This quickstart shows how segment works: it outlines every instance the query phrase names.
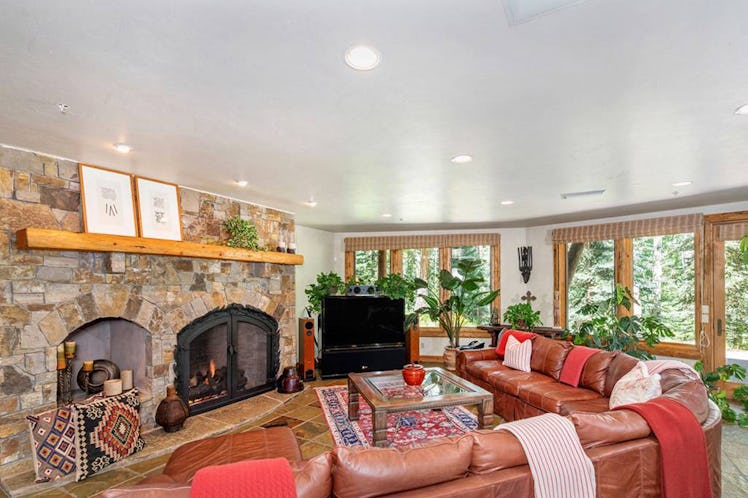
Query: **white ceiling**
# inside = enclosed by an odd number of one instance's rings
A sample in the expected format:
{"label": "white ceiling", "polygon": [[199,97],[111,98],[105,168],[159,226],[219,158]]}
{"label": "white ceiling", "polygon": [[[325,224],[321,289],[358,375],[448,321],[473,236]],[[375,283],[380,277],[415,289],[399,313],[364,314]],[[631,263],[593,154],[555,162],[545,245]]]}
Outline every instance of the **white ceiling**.
{"label": "white ceiling", "polygon": [[[510,27],[500,0],[284,0],[246,1],[150,0],[106,1],[0,1],[0,142],[131,172],[296,212],[299,223],[334,230],[509,226],[748,199],[748,118],[733,115],[734,108],[748,102],[748,3],[744,0],[589,0]],[[382,65],[370,72],[354,72],[343,63],[343,50],[356,43],[370,43],[382,53]],[[561,193],[606,188],[603,197],[563,201]],[[474,155],[472,164],[452,165],[449,157],[463,153]],[[133,145],[134,152],[122,156],[111,148],[116,141]],[[675,195],[671,183],[685,179],[695,182]],[[71,107],[65,116],[56,109],[61,101]],[[244,190],[231,182],[236,179],[250,180]],[[311,197],[319,202],[315,209],[302,204]]]}

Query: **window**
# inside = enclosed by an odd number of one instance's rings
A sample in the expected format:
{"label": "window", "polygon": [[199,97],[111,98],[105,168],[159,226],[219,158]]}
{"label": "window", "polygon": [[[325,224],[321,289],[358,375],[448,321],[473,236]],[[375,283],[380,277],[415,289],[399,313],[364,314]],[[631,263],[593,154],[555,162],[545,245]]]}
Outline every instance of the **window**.
{"label": "window", "polygon": [[675,335],[669,342],[678,342],[695,343],[695,278],[694,237],[693,233],[633,238],[633,294],[639,304],[635,304],[635,314],[649,315],[657,317],[670,327]]}
{"label": "window", "polygon": [[725,288],[725,329],[727,356],[728,362],[734,363],[748,359],[748,278],[746,278],[746,266],[742,261],[742,255],[739,249],[739,240],[729,240],[724,242],[725,260],[724,282]]}
{"label": "window", "polygon": [[581,318],[580,310],[584,305],[610,298],[614,288],[614,242],[610,240],[568,243],[567,248],[567,289],[568,317],[567,323],[570,328]]}
{"label": "window", "polygon": [[[482,291],[491,291],[491,267],[490,246],[468,246],[456,247],[451,249],[451,267],[454,269],[458,260],[464,259],[478,259],[482,261],[482,276],[484,282],[480,289]],[[490,310],[491,306],[488,305],[477,310],[466,318],[466,326],[476,326],[490,323]],[[456,274],[456,270],[452,271]]]}
{"label": "window", "polygon": [[354,274],[358,282],[362,284],[372,284],[378,279],[378,265],[379,251],[375,250],[371,250],[369,251],[355,251],[355,265]]}
{"label": "window", "polygon": [[385,276],[389,273],[390,263],[390,251],[370,250],[365,251],[355,251],[354,274],[357,282],[361,284],[374,284],[378,278]]}
{"label": "window", "polygon": [[[423,248],[421,249],[405,249],[402,251],[403,265],[403,275],[407,278],[420,278],[429,283],[429,289],[433,292],[438,292],[439,287],[438,276],[440,271],[439,260],[439,252],[438,248]],[[412,312],[415,308],[419,308],[425,305],[422,298],[417,297],[414,306],[406,302],[406,314]],[[437,322],[432,322],[425,316],[420,319],[421,326],[437,326]]]}

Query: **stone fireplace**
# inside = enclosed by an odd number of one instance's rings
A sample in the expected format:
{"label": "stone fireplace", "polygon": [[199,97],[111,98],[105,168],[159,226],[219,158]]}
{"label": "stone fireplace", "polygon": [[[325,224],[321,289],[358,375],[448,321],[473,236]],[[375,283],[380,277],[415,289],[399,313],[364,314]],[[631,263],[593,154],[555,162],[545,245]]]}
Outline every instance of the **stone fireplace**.
{"label": "stone fireplace", "polygon": [[[144,394],[140,415],[146,427],[153,427],[156,406],[165,395],[167,385],[175,382],[175,354],[179,334],[187,325],[215,310],[235,305],[255,308],[276,322],[278,360],[261,372],[264,379],[278,365],[296,364],[295,325],[295,269],[288,265],[102,252],[83,252],[16,249],[16,231],[28,227],[82,231],[77,163],[0,147],[0,474],[5,476],[31,468],[31,450],[26,415],[43,411],[56,406],[56,347],[67,338],[79,342],[78,363],[89,355],[107,358],[134,372],[134,383]],[[254,221],[262,242],[268,247],[276,247],[281,226],[293,232],[294,224],[290,214],[180,187],[184,240],[206,243],[226,238],[220,228],[223,220],[237,214]],[[245,364],[243,368],[249,386],[251,379],[260,375]],[[134,347],[123,352],[123,340]],[[74,377],[80,367],[75,363]]]}

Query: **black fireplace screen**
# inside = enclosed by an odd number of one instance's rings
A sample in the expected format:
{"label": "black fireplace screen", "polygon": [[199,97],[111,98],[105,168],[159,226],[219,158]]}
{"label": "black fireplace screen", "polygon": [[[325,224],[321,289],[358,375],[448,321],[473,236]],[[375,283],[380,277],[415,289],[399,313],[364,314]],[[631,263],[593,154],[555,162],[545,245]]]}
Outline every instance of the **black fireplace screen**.
{"label": "black fireplace screen", "polygon": [[233,304],[227,307],[216,309],[187,325],[177,336],[176,367],[176,382],[178,391],[189,407],[192,415],[199,413],[268,391],[275,387],[275,377],[279,367],[279,335],[278,322],[272,317],[255,307]]}

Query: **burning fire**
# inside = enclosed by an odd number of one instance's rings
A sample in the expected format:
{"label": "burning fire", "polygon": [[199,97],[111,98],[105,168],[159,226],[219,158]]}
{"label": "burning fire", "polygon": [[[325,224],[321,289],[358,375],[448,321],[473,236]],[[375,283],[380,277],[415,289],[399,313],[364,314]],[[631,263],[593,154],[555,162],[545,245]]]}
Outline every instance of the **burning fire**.
{"label": "burning fire", "polygon": [[209,366],[210,377],[214,377],[215,375],[216,368],[215,367],[215,362],[211,358]]}

